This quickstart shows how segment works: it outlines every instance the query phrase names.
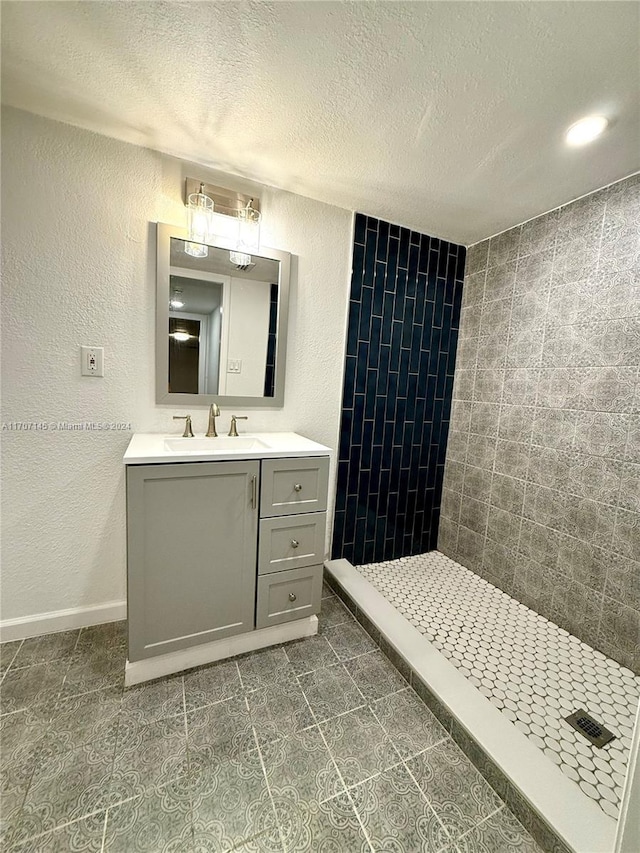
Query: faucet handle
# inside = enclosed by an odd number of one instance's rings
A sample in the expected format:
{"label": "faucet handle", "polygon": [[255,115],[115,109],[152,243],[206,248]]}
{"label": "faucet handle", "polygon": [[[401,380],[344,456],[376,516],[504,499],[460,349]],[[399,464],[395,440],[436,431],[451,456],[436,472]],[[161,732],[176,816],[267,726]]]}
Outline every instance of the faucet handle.
{"label": "faucet handle", "polygon": [[176,420],[185,419],[185,428],[182,437],[195,437],[192,428],[192,419],[190,414],[182,416],[173,416],[173,419]]}
{"label": "faucet handle", "polygon": [[238,436],[237,428],[236,424],[237,420],[248,420],[248,416],[241,416],[231,415],[231,421],[230,430],[228,434],[229,436],[236,437]]}

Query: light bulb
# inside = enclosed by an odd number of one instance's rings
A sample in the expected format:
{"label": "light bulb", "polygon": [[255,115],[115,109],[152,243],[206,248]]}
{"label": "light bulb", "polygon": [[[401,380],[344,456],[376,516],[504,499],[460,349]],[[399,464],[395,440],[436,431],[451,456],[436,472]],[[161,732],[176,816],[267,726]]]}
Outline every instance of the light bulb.
{"label": "light bulb", "polygon": [[188,340],[192,337],[189,333],[182,331],[176,331],[170,334],[175,340],[180,342],[184,342]]}
{"label": "light bulb", "polygon": [[573,147],[578,147],[589,143],[601,135],[605,130],[609,123],[606,117],[599,115],[588,116],[571,125],[565,134],[566,143]]}

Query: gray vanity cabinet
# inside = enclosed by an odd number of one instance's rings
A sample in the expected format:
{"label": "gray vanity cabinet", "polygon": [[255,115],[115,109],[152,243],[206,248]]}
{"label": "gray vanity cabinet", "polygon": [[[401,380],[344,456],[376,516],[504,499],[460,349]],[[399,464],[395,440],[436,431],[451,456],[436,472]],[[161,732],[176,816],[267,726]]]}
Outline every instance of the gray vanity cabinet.
{"label": "gray vanity cabinet", "polygon": [[254,630],[260,461],[244,460],[131,466],[127,466],[129,661],[135,661]]}

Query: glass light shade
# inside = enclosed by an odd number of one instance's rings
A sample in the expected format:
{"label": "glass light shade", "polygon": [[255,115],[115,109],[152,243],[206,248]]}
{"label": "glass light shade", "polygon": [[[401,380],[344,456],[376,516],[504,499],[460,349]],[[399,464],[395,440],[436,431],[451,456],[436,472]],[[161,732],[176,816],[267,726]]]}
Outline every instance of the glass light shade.
{"label": "glass light shade", "polygon": [[237,266],[247,266],[252,263],[252,259],[250,254],[240,252],[230,251],[230,261]]}
{"label": "glass light shade", "polygon": [[205,244],[209,242],[212,231],[212,219],[214,211],[214,203],[212,199],[204,193],[204,184],[201,183],[199,192],[188,195],[187,212],[187,225],[190,242],[200,244]]}
{"label": "glass light shade", "polygon": [[198,258],[204,258],[208,256],[208,249],[207,245],[185,241],[184,248],[185,253],[191,256]]}
{"label": "glass light shade", "polygon": [[246,207],[239,210],[238,215],[239,229],[237,247],[240,251],[250,253],[258,253],[260,244],[260,228],[261,214],[251,206],[251,201]]}

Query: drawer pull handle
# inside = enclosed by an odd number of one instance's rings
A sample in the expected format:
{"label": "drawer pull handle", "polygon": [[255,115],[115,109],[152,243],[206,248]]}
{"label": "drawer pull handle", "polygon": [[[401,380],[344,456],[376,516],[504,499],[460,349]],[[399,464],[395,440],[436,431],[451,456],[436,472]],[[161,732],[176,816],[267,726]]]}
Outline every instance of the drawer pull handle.
{"label": "drawer pull handle", "polygon": [[299,547],[299,542],[298,540],[292,539],[290,543],[291,547],[295,549]]}
{"label": "drawer pull handle", "polygon": [[294,486],[294,490],[297,492],[301,492],[302,490],[302,485],[300,484],[295,484]]}
{"label": "drawer pull handle", "polygon": [[297,597],[295,593],[289,593],[289,598],[290,602],[295,602]]}

